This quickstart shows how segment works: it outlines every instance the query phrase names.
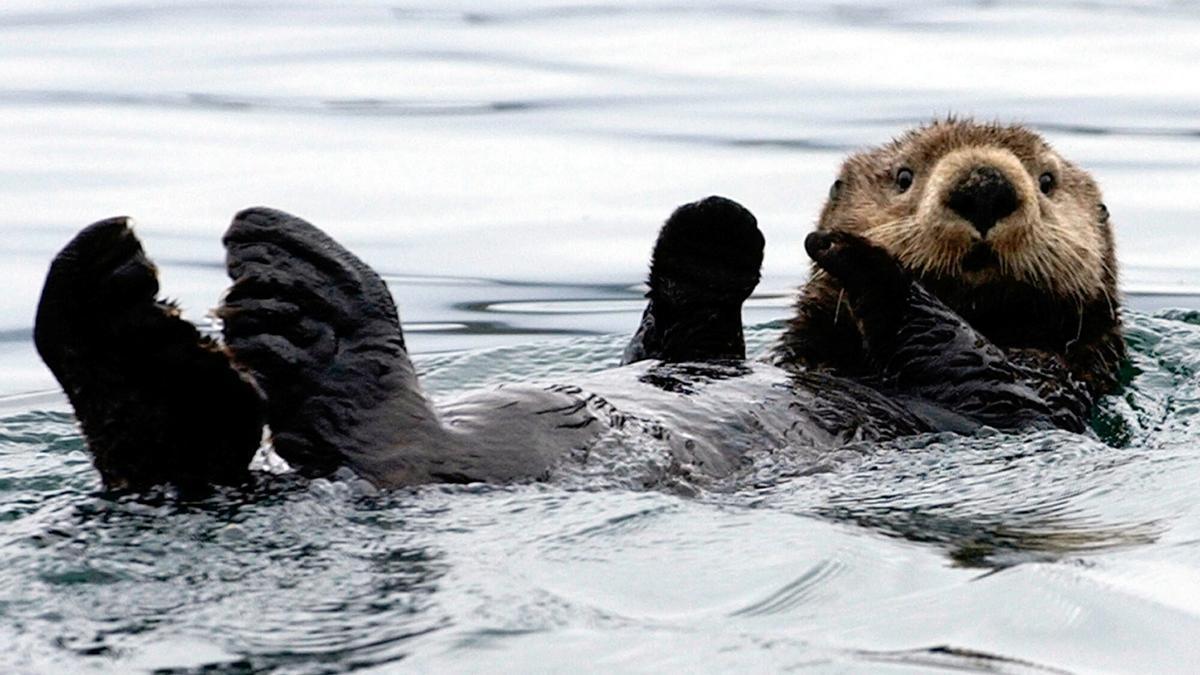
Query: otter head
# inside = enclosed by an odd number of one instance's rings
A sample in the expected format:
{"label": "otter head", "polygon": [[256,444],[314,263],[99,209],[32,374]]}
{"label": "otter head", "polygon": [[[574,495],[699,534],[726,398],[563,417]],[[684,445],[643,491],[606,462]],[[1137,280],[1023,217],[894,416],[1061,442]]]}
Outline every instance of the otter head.
{"label": "otter head", "polygon": [[1112,231],[1099,189],[1089,174],[1059,155],[1042,137],[1026,128],[949,119],[915,129],[887,145],[848,157],[824,207],[818,229],[850,231],[864,236],[891,252],[904,266],[953,309],[1002,346],[1040,346],[1065,351],[1086,332],[1104,332],[1117,326],[1115,262]]}
{"label": "otter head", "polygon": [[840,229],[858,232],[893,253],[910,271],[925,280],[951,282],[965,289],[999,285],[1021,286],[1076,305],[1112,295],[1115,287],[1113,236],[1100,192],[1089,174],[1060,156],[1042,137],[1023,127],[948,120],[916,129],[886,146],[847,158],[823,212],[819,229]]}
{"label": "otter head", "polygon": [[[1119,315],[1112,228],[1098,188],[1088,173],[1060,156],[1042,137],[1023,127],[949,119],[917,128],[886,145],[848,157],[822,211],[817,230],[851,232],[865,237],[890,252],[910,274],[997,346],[1007,349],[1035,349],[1061,359],[1097,392],[1112,390],[1124,351]],[[831,277],[818,268],[799,296],[796,313],[778,350],[782,362],[847,366],[858,360],[858,351],[844,321],[840,288]]]}

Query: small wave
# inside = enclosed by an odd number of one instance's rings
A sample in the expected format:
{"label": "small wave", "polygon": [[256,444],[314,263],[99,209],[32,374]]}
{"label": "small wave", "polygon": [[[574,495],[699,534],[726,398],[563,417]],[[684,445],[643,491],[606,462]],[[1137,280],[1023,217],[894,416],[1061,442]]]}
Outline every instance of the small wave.
{"label": "small wave", "polygon": [[836,560],[824,560],[811,568],[794,580],[761,600],[734,612],[732,616],[754,616],[785,613],[803,604],[814,594],[819,592],[822,585],[847,571],[846,563]]}
{"label": "small wave", "polygon": [[201,110],[227,112],[263,111],[326,115],[395,117],[472,116],[556,109],[596,109],[655,104],[667,101],[683,102],[685,97],[639,96],[585,96],[496,100],[420,100],[377,97],[355,98],[283,97],[248,96],[206,93],[168,93],[112,92],[89,90],[11,90],[0,90],[0,105],[77,106],[102,106]]}
{"label": "small wave", "polygon": [[860,659],[881,664],[893,664],[923,669],[927,669],[1020,675],[1051,674],[1068,675],[1070,671],[1028,661],[986,652],[949,646],[938,646],[929,648],[892,651],[859,651],[855,653]]}

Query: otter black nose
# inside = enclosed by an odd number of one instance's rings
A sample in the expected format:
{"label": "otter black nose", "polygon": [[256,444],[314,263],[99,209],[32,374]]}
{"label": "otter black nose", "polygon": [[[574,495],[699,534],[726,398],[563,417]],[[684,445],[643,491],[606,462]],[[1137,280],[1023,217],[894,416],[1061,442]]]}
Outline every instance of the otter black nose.
{"label": "otter black nose", "polygon": [[1000,220],[1014,212],[1018,205],[1017,194],[1011,183],[1002,172],[992,166],[980,166],[971,170],[969,174],[955,186],[946,199],[946,205],[972,224],[984,236]]}

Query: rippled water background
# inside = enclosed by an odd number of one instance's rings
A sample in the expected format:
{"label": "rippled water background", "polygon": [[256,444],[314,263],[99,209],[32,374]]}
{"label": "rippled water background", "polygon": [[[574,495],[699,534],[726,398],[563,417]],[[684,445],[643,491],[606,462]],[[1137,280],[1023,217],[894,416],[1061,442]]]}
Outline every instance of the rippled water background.
{"label": "rippled water background", "polygon": [[[169,670],[325,672],[364,667],[473,670],[738,669],[1194,672],[1200,665],[1200,317],[1165,307],[1200,308],[1200,72],[1200,2],[833,3],[709,2],[399,4],[373,1],[120,2],[6,0],[0,9],[0,251],[6,286],[0,311],[0,670],[26,672]],[[353,482],[280,487],[256,500],[233,496],[194,506],[104,499],[66,405],[29,344],[34,304],[50,255],[86,222],[129,213],[162,270],[163,286],[200,322],[224,286],[218,237],[236,209],[262,203],[302,214],[344,241],[389,277],[428,388],[437,396],[498,380],[564,377],[613,363],[640,310],[638,285],[655,228],[675,205],[715,192],[739,199],[758,215],[769,242],[763,287],[746,312],[758,348],[769,342],[805,267],[801,244],[844,152],[883,141],[907,125],[949,112],[1028,122],[1099,178],[1117,225],[1135,367],[1127,394],[1104,404],[1102,442],[1060,433],[969,439],[933,437],[833,456],[808,475],[733,493],[686,498],[668,494],[537,486],[374,493]]]}

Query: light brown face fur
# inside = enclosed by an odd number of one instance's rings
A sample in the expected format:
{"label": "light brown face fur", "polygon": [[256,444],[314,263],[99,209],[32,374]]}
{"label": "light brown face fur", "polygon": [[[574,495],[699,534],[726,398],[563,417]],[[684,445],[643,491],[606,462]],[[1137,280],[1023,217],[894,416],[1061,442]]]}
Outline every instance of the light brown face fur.
{"label": "light brown face fur", "polygon": [[[1116,292],[1112,232],[1098,187],[1088,173],[1061,157],[1037,134],[1021,126],[1007,126],[950,119],[913,130],[885,146],[848,157],[822,213],[818,229],[838,229],[859,233],[890,251],[915,274],[972,287],[1017,282],[1069,301],[1083,302]],[[951,194],[972,171],[982,167],[993,169],[1009,182],[1017,199],[1014,212],[1001,218],[985,233],[949,206]],[[911,171],[912,180],[905,190],[906,176],[898,178],[903,170]],[[1043,191],[1040,181],[1049,181],[1049,190]]]}

